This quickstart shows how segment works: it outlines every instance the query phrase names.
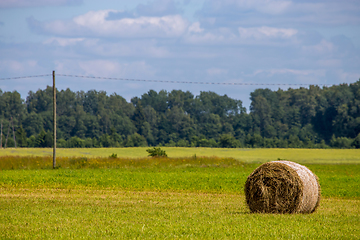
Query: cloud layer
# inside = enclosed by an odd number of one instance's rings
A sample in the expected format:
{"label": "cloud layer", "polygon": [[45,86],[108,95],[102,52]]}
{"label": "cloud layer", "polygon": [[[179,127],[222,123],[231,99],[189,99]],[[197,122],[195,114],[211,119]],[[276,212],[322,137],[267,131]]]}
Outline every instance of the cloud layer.
{"label": "cloud layer", "polygon": [[[80,11],[72,17],[45,17],[29,14],[23,16],[32,34],[42,40],[35,42],[21,42],[5,43],[0,41],[0,72],[5,76],[49,72],[54,69],[60,73],[112,77],[186,81],[273,83],[337,84],[343,82],[354,82],[360,78],[360,14],[360,4],[353,0],[338,1],[332,0],[305,1],[291,0],[205,0],[202,7],[195,9],[188,9],[194,5],[194,1],[166,0],[144,1],[130,8],[124,6],[105,9],[100,5],[91,11]],[[248,99],[251,88],[233,88],[190,85],[179,85],[126,83],[129,90],[124,89],[114,82],[101,83],[89,80],[86,84],[63,80],[63,86],[75,89],[88,88],[100,88],[113,92],[116,88],[119,94],[125,94],[129,97],[139,95],[152,88],[156,90],[179,88],[195,92],[210,90],[243,100],[246,106],[250,103]],[[60,0],[54,1],[1,1],[0,8],[80,4],[81,1]],[[0,19],[4,28],[16,28],[9,19]],[[43,82],[31,82],[35,88],[42,88]],[[192,19],[186,17],[189,11],[196,13]],[[4,85],[0,88],[11,89],[12,84]]]}
{"label": "cloud layer", "polygon": [[28,21],[29,27],[38,33],[72,37],[109,37],[124,38],[161,37],[159,38],[176,37],[181,36],[186,30],[188,26],[188,22],[184,18],[179,15],[171,15],[159,17],[147,17],[125,18],[114,20],[109,20],[108,17],[110,13],[119,13],[118,11],[112,10],[101,10],[99,11],[92,11],[76,17],[69,21],[62,21],[42,22],[38,21],[33,18],[29,18]]}

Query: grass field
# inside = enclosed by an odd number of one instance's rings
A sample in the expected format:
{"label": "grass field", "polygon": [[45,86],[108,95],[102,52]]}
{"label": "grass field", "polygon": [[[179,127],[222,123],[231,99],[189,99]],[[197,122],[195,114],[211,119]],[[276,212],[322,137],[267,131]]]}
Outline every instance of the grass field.
{"label": "grass field", "polygon": [[[227,148],[188,148],[166,147],[162,147],[167,153],[169,157],[174,158],[180,157],[205,156],[230,157],[244,162],[257,163],[278,160],[279,158],[300,163],[356,163],[360,164],[360,149],[270,149],[247,149],[239,148],[235,149]],[[146,157],[148,153],[146,151],[147,147],[141,147],[137,148],[85,148],[57,149],[57,156],[62,157],[86,157],[90,158],[97,157],[107,157],[114,153],[123,158],[137,158]],[[8,148],[6,149],[0,149],[0,156],[47,156],[52,155],[52,149],[48,148]]]}
{"label": "grass field", "polygon": [[[79,149],[79,151],[89,150],[95,153],[100,150],[106,158],[90,158],[80,154],[78,158],[63,156],[58,158],[59,169],[51,169],[52,157],[18,157],[0,156],[0,226],[0,239],[90,239],[94,238],[109,239],[162,239],[166,238],[193,239],[360,239],[360,164],[358,151],[354,150],[265,149],[232,149],[198,149],[164,148],[170,157],[174,154],[177,158],[108,158],[114,153],[144,152],[146,148],[132,149]],[[275,215],[271,214],[250,214],[245,204],[243,189],[246,178],[261,163],[279,158],[303,163],[319,177],[323,196],[319,208],[312,214]],[[213,151],[223,153],[222,157],[202,157],[205,151],[214,156]],[[14,155],[20,155],[30,149],[14,149]],[[232,153],[245,153],[237,158],[230,158]],[[31,149],[34,155],[43,155],[35,152],[42,149]],[[266,154],[279,155],[274,157]]]}
{"label": "grass field", "polygon": [[128,191],[117,190],[23,189],[14,188],[12,189],[3,189],[0,195],[0,239],[7,239],[155,239],[250,239],[357,239],[360,235],[360,208],[359,201],[350,199],[325,198],[316,213],[312,214],[282,215],[260,214],[250,214],[244,204],[244,196],[237,194],[219,194],[188,192],[184,193],[164,191],[166,192]]}

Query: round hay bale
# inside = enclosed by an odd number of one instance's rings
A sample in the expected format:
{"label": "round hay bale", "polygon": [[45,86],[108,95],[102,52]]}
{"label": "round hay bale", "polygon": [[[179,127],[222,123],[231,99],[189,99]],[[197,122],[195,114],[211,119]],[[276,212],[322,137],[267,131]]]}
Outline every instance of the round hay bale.
{"label": "round hay bale", "polygon": [[249,175],[245,184],[245,190],[246,202],[251,212],[256,213],[311,213],[315,211],[319,204],[320,198],[320,187],[317,176],[304,166],[290,161],[274,161],[263,164],[256,169]]}

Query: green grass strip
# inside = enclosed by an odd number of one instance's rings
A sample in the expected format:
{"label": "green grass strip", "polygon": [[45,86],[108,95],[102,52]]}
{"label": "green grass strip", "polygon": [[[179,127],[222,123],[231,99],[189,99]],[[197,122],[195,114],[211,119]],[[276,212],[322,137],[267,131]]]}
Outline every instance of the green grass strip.
{"label": "green grass strip", "polygon": [[[350,164],[360,164],[360,149],[279,149],[273,148],[269,149],[253,148],[249,149],[243,148],[193,148],[171,147],[161,147],[161,149],[165,150],[168,156],[172,158],[187,158],[195,156],[193,155],[211,157],[216,156],[222,158],[233,158],[242,162],[261,163],[280,159],[292,161],[299,163],[326,163],[333,164],[337,163]],[[57,156],[60,157],[86,157],[84,158],[108,157],[113,154],[118,154],[116,155],[122,158],[143,158],[148,156],[146,150],[150,147],[139,147],[135,148],[72,148],[68,149],[62,148],[57,149]],[[6,149],[1,149],[0,156],[52,156],[52,148],[8,148]]]}
{"label": "green grass strip", "polygon": [[348,200],[332,198],[325,198],[316,212],[312,214],[277,215],[271,214],[250,214],[246,207],[243,195],[229,194],[161,192],[141,191],[66,189],[23,189],[13,188],[0,191],[0,239],[357,239],[360,234],[360,200]]}
{"label": "green grass strip", "polygon": [[[54,170],[50,169],[34,170],[7,170],[1,171],[0,178],[0,187],[5,188],[50,188],[73,189],[112,189],[146,191],[193,191],[217,193],[243,194],[243,188],[247,177],[259,164],[247,164],[231,166],[190,166],[186,165],[171,166],[129,167],[120,168],[88,169],[58,169]],[[360,165],[323,165],[313,164],[307,166],[319,177],[322,190],[322,196],[331,197],[360,198]]]}

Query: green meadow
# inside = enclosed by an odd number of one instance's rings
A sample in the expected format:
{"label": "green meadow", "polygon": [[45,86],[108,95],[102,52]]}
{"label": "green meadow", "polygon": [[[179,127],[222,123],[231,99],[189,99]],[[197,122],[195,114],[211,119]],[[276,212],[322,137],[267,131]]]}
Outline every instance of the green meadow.
{"label": "green meadow", "polygon": [[98,190],[72,189],[28,189],[12,188],[2,190],[0,196],[0,239],[7,239],[174,239],[357,239],[360,234],[360,205],[358,200],[350,199],[324,198],[321,205],[315,213],[311,214],[282,215],[260,214],[249,214],[244,202],[243,194],[220,194],[195,192],[151,191]]}
{"label": "green meadow", "polygon": [[[210,157],[214,156],[219,157],[230,157],[244,162],[257,163],[284,159],[301,163],[337,163],[356,164],[360,163],[360,149],[291,149],[269,148],[262,149],[260,148],[191,148],[169,147],[162,147],[171,158],[201,156],[205,156]],[[136,148],[71,148],[67,149],[61,148],[57,148],[56,155],[60,157],[85,157],[89,158],[100,157],[107,157],[114,153],[123,158],[138,158],[147,157],[147,151],[148,147],[140,147]],[[51,148],[8,148],[6,149],[0,149],[0,156],[48,156],[52,155],[53,151]]]}
{"label": "green meadow", "polygon": [[[51,149],[0,149],[0,239],[151,239],[346,239],[358,239],[360,235],[360,150],[278,149],[222,149],[200,148],[164,148],[170,158],[148,158],[146,148],[114,148],[112,149],[58,149],[57,169],[52,169]],[[245,204],[244,191],[244,184],[248,175],[263,162],[277,160],[284,159],[302,163],[312,170],[319,178],[322,191],[320,206],[314,214],[251,214]],[[118,158],[109,157],[112,153],[117,153]]]}

